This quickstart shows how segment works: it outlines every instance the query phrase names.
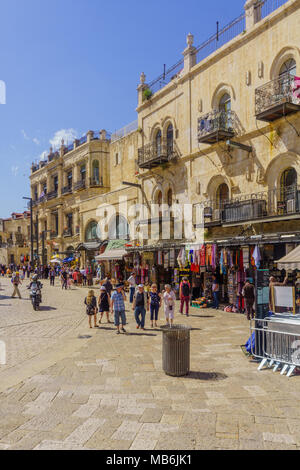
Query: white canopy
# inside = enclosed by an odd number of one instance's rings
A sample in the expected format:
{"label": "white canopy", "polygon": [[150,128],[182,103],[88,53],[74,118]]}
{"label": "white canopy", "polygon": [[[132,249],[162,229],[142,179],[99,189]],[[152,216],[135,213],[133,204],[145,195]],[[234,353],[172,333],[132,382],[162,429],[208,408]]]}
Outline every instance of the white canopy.
{"label": "white canopy", "polygon": [[60,259],[56,258],[53,259],[52,260],[51,258],[50,263],[55,263],[53,264],[57,263],[61,263],[62,261]]}
{"label": "white canopy", "polygon": [[277,267],[278,269],[293,270],[297,269],[300,270],[300,245],[293,250],[285,256],[279,260],[277,262]]}
{"label": "white canopy", "polygon": [[128,254],[125,249],[115,249],[113,250],[107,250],[102,254],[95,257],[95,260],[98,261],[120,260],[122,260],[122,258]]}

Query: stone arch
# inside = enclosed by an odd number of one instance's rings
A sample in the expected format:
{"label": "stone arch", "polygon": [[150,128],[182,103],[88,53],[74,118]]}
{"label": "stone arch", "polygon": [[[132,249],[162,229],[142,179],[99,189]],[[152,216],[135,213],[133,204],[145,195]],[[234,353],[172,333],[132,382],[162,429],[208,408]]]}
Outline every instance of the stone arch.
{"label": "stone arch", "polygon": [[300,182],[300,155],[294,152],[285,152],[287,153],[280,154],[271,161],[268,166],[265,173],[265,180],[267,184],[269,190],[275,189],[279,189],[280,185],[281,177],[284,171],[289,168],[293,168],[296,170],[298,179]]}
{"label": "stone arch", "polygon": [[108,225],[108,238],[113,240],[116,239],[126,239],[130,238],[130,230],[128,221],[126,216],[119,211],[110,218]]}
{"label": "stone arch", "polygon": [[[101,230],[100,223],[98,222],[94,219],[89,219],[86,224],[84,230],[84,238],[85,242],[90,241],[94,239],[101,239]],[[91,238],[92,232],[96,234],[95,238]],[[90,229],[91,233],[89,235],[88,232]]]}
{"label": "stone arch", "polygon": [[162,127],[162,133],[164,140],[165,138],[166,140],[167,130],[170,124],[171,125],[173,126],[174,138],[174,140],[176,135],[177,129],[177,128],[176,124],[175,119],[170,116],[168,116],[163,120]]}
{"label": "stone arch", "polygon": [[157,122],[152,126],[149,139],[150,142],[154,142],[155,140],[156,135],[159,130],[160,130],[163,136],[163,132],[161,126],[159,122]]}
{"label": "stone arch", "polygon": [[219,109],[219,103],[221,99],[226,93],[229,94],[232,100],[236,100],[236,94],[233,87],[229,84],[225,83],[220,83],[222,84],[219,84],[214,93],[212,99],[211,105],[211,109],[215,110]]}
{"label": "stone arch", "polygon": [[279,76],[279,73],[282,66],[286,61],[290,59],[294,59],[297,65],[297,68],[299,68],[300,60],[300,51],[299,47],[295,46],[287,46],[283,48],[282,48],[273,61],[273,62],[270,69],[270,80],[273,80]]}
{"label": "stone arch", "polygon": [[163,184],[159,183],[157,183],[154,187],[151,196],[151,202],[153,203],[157,203],[157,200],[159,192],[161,192],[163,197],[164,191]]}
{"label": "stone arch", "polygon": [[217,175],[212,177],[208,183],[204,192],[204,194],[206,194],[209,199],[216,199],[217,192],[219,187],[223,184],[227,184],[229,191],[229,198],[231,198],[231,196],[232,186],[230,180],[226,177],[221,175]]}

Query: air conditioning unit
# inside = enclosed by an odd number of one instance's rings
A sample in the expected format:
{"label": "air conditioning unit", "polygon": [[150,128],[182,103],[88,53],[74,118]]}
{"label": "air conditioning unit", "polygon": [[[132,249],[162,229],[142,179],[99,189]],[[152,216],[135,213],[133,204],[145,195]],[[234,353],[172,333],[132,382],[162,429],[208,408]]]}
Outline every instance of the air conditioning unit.
{"label": "air conditioning unit", "polygon": [[215,209],[213,212],[213,220],[216,221],[220,220],[221,218],[221,210],[219,209]]}
{"label": "air conditioning unit", "polygon": [[295,211],[295,201],[296,203],[295,199],[292,199],[287,201],[287,213],[294,213]]}

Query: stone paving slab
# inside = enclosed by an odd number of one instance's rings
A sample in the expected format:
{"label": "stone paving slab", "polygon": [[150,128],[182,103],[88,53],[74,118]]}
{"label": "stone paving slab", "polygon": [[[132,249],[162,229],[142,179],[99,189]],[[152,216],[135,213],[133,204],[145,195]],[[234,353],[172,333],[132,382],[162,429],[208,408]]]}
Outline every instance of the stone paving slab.
{"label": "stone paving slab", "polygon": [[[191,372],[188,377],[177,378],[166,376],[161,368],[162,340],[161,331],[148,328],[144,333],[136,331],[132,310],[128,304],[128,333],[117,336],[111,325],[102,324],[100,329],[89,330],[83,304],[86,289],[75,289],[66,293],[57,287],[51,289],[45,281],[44,296],[46,306],[52,302],[55,309],[32,313],[29,301],[9,301],[6,315],[0,310],[0,333],[6,336],[9,351],[7,367],[0,367],[0,449],[69,449],[148,450],[251,449],[300,449],[300,420],[299,377],[286,378],[269,370],[258,372],[256,363],[246,358],[239,348],[249,337],[249,325],[243,315],[207,310],[200,312],[192,308],[190,318],[176,314],[176,322],[191,325]],[[9,294],[10,285],[4,283],[5,295]]]}

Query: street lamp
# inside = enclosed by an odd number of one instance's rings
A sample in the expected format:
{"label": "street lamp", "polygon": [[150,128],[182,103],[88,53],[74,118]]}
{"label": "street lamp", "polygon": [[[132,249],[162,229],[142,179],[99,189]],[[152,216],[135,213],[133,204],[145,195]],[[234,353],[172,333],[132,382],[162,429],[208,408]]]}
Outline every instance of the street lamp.
{"label": "street lamp", "polygon": [[33,247],[33,203],[32,198],[27,197],[23,197],[24,200],[29,200],[30,202],[30,226],[31,250],[31,261],[32,267],[34,266],[34,262]]}
{"label": "street lamp", "polygon": [[52,231],[50,230],[44,230],[42,233],[42,264],[44,267],[46,263],[45,262],[45,235],[46,233],[50,233]]}

